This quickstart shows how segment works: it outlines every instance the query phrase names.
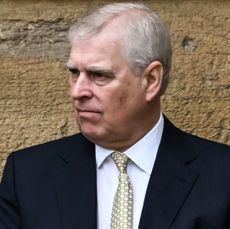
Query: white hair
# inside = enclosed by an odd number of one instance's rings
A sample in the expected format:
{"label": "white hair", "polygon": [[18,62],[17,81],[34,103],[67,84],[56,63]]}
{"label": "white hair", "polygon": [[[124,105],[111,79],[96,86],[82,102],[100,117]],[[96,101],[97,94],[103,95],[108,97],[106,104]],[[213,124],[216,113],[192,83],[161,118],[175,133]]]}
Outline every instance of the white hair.
{"label": "white hair", "polygon": [[140,75],[150,63],[157,60],[160,61],[163,67],[163,79],[161,91],[162,95],[167,87],[171,63],[172,54],[170,36],[169,32],[166,25],[159,16],[145,5],[141,3],[113,3],[99,8],[83,17],[78,20],[69,30],[69,39],[71,43],[79,39],[86,39],[101,32],[106,25],[113,20],[118,18],[125,17],[125,21],[123,20],[119,28],[123,30],[124,38],[124,55],[132,68],[136,74]]}

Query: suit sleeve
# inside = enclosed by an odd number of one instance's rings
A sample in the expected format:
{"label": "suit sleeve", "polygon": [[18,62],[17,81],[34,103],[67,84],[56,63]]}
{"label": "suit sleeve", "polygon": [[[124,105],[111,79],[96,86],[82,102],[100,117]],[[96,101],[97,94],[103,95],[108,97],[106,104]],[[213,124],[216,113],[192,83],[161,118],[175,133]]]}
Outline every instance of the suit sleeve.
{"label": "suit sleeve", "polygon": [[3,175],[2,180],[0,184],[0,229],[21,229],[20,219],[16,193],[15,188],[15,178],[14,173],[15,175],[14,166],[14,162],[13,155],[10,155],[7,160]]}

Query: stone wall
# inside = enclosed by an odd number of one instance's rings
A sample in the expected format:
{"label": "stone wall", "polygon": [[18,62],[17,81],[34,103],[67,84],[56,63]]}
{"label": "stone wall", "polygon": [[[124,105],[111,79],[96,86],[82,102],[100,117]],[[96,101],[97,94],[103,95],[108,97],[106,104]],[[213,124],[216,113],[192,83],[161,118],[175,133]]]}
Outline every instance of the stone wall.
{"label": "stone wall", "polygon": [[[78,16],[96,6],[110,1],[82,1],[78,0],[60,1],[37,1],[39,0],[18,1],[0,0],[0,7],[0,112],[0,128],[1,132],[0,145],[0,176],[8,154],[14,150],[76,133],[78,129],[73,118],[71,104],[68,94],[68,74],[65,68],[65,63],[68,56],[69,46],[66,40],[66,33],[69,26],[75,21]],[[174,55],[170,86],[162,100],[164,113],[179,127],[191,133],[230,145],[230,13],[230,1],[217,1],[207,0],[201,1],[157,0],[155,1],[144,1],[159,13],[169,25],[171,30],[174,49]]]}

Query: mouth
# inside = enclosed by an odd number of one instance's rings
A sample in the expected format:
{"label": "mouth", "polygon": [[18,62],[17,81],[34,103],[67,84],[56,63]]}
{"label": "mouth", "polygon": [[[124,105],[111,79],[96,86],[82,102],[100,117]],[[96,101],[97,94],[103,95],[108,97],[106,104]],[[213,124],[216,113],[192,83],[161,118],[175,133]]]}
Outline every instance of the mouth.
{"label": "mouth", "polygon": [[89,109],[80,109],[78,108],[76,109],[77,113],[102,113],[98,111],[99,110]]}
{"label": "mouth", "polygon": [[95,120],[99,118],[101,114],[102,113],[96,110],[86,109],[76,109],[77,115],[80,119],[82,119]]}

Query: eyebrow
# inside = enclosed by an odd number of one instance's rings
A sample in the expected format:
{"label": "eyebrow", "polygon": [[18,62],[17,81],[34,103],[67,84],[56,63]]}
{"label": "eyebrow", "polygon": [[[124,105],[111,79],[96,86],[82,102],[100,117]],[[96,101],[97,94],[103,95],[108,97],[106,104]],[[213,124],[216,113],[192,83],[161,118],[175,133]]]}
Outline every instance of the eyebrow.
{"label": "eyebrow", "polygon": [[108,69],[104,69],[100,67],[94,66],[87,68],[86,71],[91,72],[96,72],[101,74],[104,75],[112,77],[116,76],[115,75],[113,71]]}
{"label": "eyebrow", "polygon": [[[95,66],[92,66],[86,69],[87,72],[96,72],[101,74],[104,75],[111,77],[114,77],[115,75],[113,71],[108,69]],[[73,66],[71,63],[67,63],[66,65],[66,69],[67,67],[70,71],[74,71],[79,69],[78,68]]]}

